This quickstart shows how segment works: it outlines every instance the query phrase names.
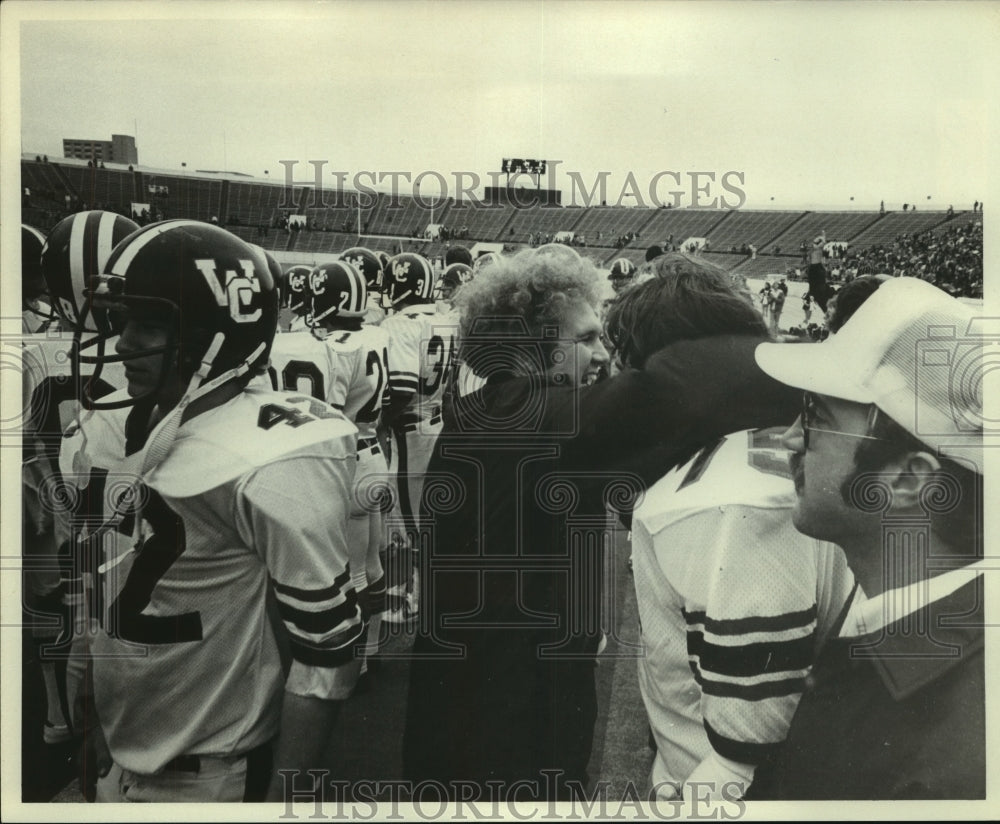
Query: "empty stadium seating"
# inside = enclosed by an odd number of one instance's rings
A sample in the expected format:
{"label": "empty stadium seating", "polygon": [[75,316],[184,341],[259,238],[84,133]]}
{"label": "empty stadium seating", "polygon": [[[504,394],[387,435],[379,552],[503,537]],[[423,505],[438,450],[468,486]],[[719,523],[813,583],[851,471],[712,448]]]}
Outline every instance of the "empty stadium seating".
{"label": "empty stadium seating", "polygon": [[[859,259],[865,267],[893,252],[899,238],[914,238],[926,232],[947,238],[951,229],[982,221],[981,214],[920,211],[894,212],[673,209],[651,209],[620,207],[519,207],[449,199],[435,199],[433,209],[411,196],[378,195],[362,202],[359,216],[357,192],[316,192],[313,187],[189,174],[88,166],[80,161],[43,162],[25,154],[21,161],[22,217],[46,231],[70,211],[98,206],[128,214],[133,202],[148,203],[164,216],[209,220],[214,216],[240,237],[270,249],[308,255],[334,253],[356,244],[393,253],[401,249],[442,257],[450,241],[418,238],[430,223],[443,224],[456,233],[466,228],[465,236],[452,236],[450,242],[472,247],[477,241],[502,242],[511,252],[529,243],[529,233],[552,235],[563,230],[586,236],[588,249],[577,249],[606,267],[618,256],[642,264],[646,248],[671,238],[678,246],[690,237],[706,237],[711,245],[702,254],[722,267],[754,277],[803,266],[803,243],[808,249],[816,235],[825,230],[827,240],[849,242],[848,260]],[[292,231],[275,227],[283,214],[304,215],[311,229]],[[976,288],[976,266],[963,262],[961,288]],[[616,248],[617,240],[630,232],[640,235],[622,249]],[[744,243],[758,248],[755,259],[741,251]],[[932,241],[924,240],[921,248],[933,249]]]}
{"label": "empty stadium seating", "polygon": [[651,210],[635,208],[603,207],[592,207],[586,209],[575,230],[579,234],[585,235],[589,246],[614,246],[616,239],[625,235],[629,232],[639,232],[642,228],[653,216]]}
{"label": "empty stadium seating", "polygon": [[647,247],[655,243],[658,244],[673,234],[674,244],[679,244],[689,237],[709,237],[712,228],[729,215],[729,211],[710,210],[661,209],[656,209],[652,218],[642,229],[640,240],[634,243]]}
{"label": "empty stadium seating", "polygon": [[575,227],[584,213],[583,208],[570,208],[554,206],[540,206],[534,205],[524,209],[515,209],[514,218],[499,236],[492,238],[498,241],[508,240],[519,243],[527,242],[527,234],[539,232],[553,235],[561,231],[575,231]]}

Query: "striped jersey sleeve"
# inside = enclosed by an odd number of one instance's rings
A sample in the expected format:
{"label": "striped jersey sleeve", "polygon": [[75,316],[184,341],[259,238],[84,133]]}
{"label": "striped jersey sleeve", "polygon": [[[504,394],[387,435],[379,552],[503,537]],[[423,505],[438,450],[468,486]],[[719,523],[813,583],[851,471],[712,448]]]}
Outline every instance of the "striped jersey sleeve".
{"label": "striped jersey sleeve", "polygon": [[249,545],[255,546],[266,562],[292,662],[285,689],[296,694],[334,700],[347,698],[357,679],[360,664],[355,655],[366,629],[351,578],[347,541],[350,494],[356,460],[354,455],[321,459],[317,455],[305,454],[267,465],[246,478],[239,489],[237,521]]}
{"label": "striped jersey sleeve", "polygon": [[[675,524],[668,538],[675,546],[700,547],[685,566],[669,571],[670,578],[703,576],[702,598],[686,598],[680,608],[685,624],[688,664],[701,693],[701,716],[712,749],[725,759],[755,765],[770,755],[785,737],[817,649],[817,543],[795,531],[787,510],[735,505],[699,514]],[[693,592],[687,581],[680,581],[679,591]]]}

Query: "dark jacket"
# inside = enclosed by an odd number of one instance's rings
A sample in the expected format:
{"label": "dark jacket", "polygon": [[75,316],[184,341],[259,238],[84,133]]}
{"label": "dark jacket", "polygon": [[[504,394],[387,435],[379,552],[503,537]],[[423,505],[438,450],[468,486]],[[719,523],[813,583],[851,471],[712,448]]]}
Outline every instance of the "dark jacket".
{"label": "dark jacket", "polygon": [[783,750],[774,763],[759,768],[747,798],[800,800],[985,799],[985,726],[983,594],[981,577],[929,606],[925,632],[903,631],[901,623],[890,625],[881,636],[839,639],[829,642],[814,667],[794,717]]}
{"label": "dark jacket", "polygon": [[[451,403],[426,475],[421,518],[421,621],[414,647],[404,744],[404,776],[412,780],[538,781],[537,798],[568,797],[564,779],[585,782],[597,710],[593,671],[601,630],[601,583],[607,506],[628,513],[643,489],[710,440],[739,429],[792,423],[799,407],[799,393],[768,379],[755,364],[753,350],[762,339],[745,336],[678,342],[649,359],[643,371],[629,370],[594,386],[574,389],[537,378],[495,376],[481,390]],[[560,782],[540,772],[546,769],[562,770]]]}

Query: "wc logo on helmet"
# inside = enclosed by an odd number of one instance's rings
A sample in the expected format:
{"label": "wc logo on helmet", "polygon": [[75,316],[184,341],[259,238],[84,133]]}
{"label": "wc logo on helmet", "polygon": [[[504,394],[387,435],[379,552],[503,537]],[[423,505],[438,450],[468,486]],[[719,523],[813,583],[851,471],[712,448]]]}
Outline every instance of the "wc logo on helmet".
{"label": "wc logo on helmet", "polygon": [[318,296],[324,294],[328,277],[325,271],[320,270],[311,273],[309,278],[310,286],[310,290],[313,294]]}
{"label": "wc logo on helmet", "polygon": [[399,261],[393,263],[393,275],[396,280],[401,281],[405,279],[408,276],[411,265],[410,261]]}
{"label": "wc logo on helmet", "polygon": [[238,261],[243,273],[238,273],[230,269],[225,269],[224,281],[220,282],[218,262],[210,259],[196,259],[195,264],[204,277],[209,288],[216,300],[218,307],[228,307],[233,321],[239,323],[247,323],[256,321],[263,315],[260,307],[250,310],[253,303],[253,295],[260,292],[260,286],[252,260],[242,260]]}

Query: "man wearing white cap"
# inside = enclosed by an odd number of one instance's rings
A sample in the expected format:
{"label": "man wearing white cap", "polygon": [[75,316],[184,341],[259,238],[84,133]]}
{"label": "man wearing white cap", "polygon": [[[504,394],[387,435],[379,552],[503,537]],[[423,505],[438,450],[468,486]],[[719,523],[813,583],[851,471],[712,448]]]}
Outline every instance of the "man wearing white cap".
{"label": "man wearing white cap", "polygon": [[756,357],[764,372],[804,392],[802,417],[785,433],[797,495],[792,521],[801,533],[840,544],[866,598],[858,593],[846,610],[839,638],[829,643],[816,663],[780,756],[758,771],[749,798],[856,799],[985,798],[982,470],[982,397],[989,356],[980,323],[970,308],[920,279],[900,278],[885,281],[826,342],[812,346],[760,345]]}

